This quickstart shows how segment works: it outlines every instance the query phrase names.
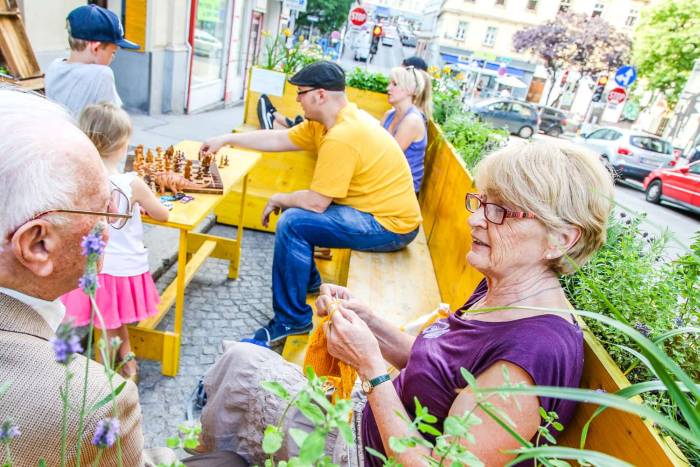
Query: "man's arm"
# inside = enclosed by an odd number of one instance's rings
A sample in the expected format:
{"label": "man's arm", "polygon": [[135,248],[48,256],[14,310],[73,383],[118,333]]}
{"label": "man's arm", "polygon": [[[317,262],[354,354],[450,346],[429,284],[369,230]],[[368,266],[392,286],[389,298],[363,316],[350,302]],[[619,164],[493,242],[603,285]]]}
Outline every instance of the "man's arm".
{"label": "man's arm", "polygon": [[333,198],[328,197],[312,190],[300,190],[290,193],[277,193],[270,198],[263,212],[262,219],[262,223],[264,227],[268,227],[270,215],[274,212],[278,214],[281,210],[293,207],[301,208],[310,211],[318,213],[323,213],[331,203]]}
{"label": "man's arm", "polygon": [[267,152],[278,152],[300,150],[301,148],[293,143],[288,135],[289,129],[282,130],[261,130],[239,133],[229,133],[211,138],[204,142],[199,152],[210,152],[215,153],[222,147],[227,145]]}

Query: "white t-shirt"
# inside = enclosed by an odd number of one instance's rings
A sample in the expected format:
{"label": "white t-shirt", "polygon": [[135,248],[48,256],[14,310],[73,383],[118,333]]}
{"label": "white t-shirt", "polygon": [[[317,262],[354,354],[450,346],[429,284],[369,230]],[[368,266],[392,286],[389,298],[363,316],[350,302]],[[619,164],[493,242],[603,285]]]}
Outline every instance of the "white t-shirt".
{"label": "white t-shirt", "polygon": [[[132,203],[132,218],[120,229],[109,228],[109,240],[105,249],[103,265],[101,273],[119,277],[128,277],[140,275],[149,271],[148,252],[143,241],[143,228],[139,206]],[[132,196],[131,183],[137,175],[134,171],[122,174],[114,174],[109,176],[109,181],[123,191],[130,200]]]}
{"label": "white t-shirt", "polygon": [[116,90],[114,74],[110,67],[96,64],[70,63],[63,59],[56,59],[51,64],[45,74],[45,85],[46,95],[49,99],[65,106],[76,119],[83,108],[88,105],[104,101],[111,102],[121,107],[122,102]]}

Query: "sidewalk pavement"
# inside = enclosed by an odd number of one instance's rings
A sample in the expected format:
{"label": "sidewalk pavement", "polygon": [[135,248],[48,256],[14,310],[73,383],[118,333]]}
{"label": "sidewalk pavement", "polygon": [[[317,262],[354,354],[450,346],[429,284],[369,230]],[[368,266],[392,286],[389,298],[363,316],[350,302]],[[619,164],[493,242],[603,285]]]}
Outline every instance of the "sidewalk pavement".
{"label": "sidewalk pavement", "polygon": [[[139,113],[130,113],[133,129],[131,144],[135,145],[142,144],[147,148],[153,148],[160,146],[164,148],[184,140],[190,140],[203,141],[213,136],[229,132],[242,124],[244,106],[241,104],[234,107],[187,115],[158,115],[152,116]],[[178,230],[145,224],[144,229],[145,243],[149,251],[149,261],[151,274],[156,279],[166,271],[174,262],[177,256],[178,238]],[[214,222],[212,215],[198,227],[197,231],[208,230]]]}

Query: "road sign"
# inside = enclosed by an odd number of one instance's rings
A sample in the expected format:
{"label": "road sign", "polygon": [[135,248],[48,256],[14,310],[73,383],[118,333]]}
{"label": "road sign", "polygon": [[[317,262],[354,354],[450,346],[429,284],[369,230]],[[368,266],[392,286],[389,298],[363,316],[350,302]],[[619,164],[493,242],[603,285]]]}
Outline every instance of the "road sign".
{"label": "road sign", "polygon": [[[307,0],[284,0],[284,7],[301,12],[306,12],[307,6]],[[218,22],[218,17],[217,20]]]}
{"label": "road sign", "polygon": [[607,98],[608,102],[612,104],[621,104],[625,101],[626,97],[626,91],[621,87],[617,87],[610,91]]}
{"label": "road sign", "polygon": [[356,7],[350,11],[349,19],[351,23],[355,26],[361,26],[365,24],[367,20],[368,15],[365,9],[361,7]]}
{"label": "road sign", "polygon": [[623,66],[618,69],[615,76],[615,81],[619,86],[626,87],[631,85],[637,78],[637,72],[635,68],[631,66]]}

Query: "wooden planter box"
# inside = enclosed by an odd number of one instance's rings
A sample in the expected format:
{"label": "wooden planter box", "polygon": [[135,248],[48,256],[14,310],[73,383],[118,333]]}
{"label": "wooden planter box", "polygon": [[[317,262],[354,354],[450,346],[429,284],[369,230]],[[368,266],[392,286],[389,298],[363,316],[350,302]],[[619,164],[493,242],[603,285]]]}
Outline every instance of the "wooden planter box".
{"label": "wooden planter box", "polygon": [[[261,215],[268,198],[277,192],[289,192],[306,189],[310,186],[317,155],[306,151],[291,151],[278,153],[263,153],[260,161],[249,174],[244,223],[244,227],[274,233],[278,216],[271,216],[271,221],[268,227],[263,227],[261,223]],[[390,108],[386,94],[349,88],[346,89],[349,100],[378,119]],[[230,225],[238,223],[241,185],[235,187],[215,211],[218,222]],[[296,101],[296,87],[285,82],[283,96],[268,96],[278,111],[292,119],[297,115],[304,115],[301,107]],[[234,131],[251,131],[259,128],[257,113],[257,103],[261,94],[251,90],[249,85],[246,95],[244,113],[244,126]]]}
{"label": "wooden planter box", "polygon": [[[464,206],[464,197],[467,192],[475,190],[473,178],[461,159],[437,125],[432,121],[429,126],[429,144],[426,154],[425,176],[420,198],[426,236],[443,302],[449,303],[453,309],[462,305],[481,278],[480,274],[467,264],[465,257],[471,246],[471,235],[467,220],[468,214]],[[591,425],[587,439],[586,448],[606,453],[636,465],[673,466],[689,465],[672,440],[662,438],[650,424],[633,415],[608,408]],[[597,339],[588,329],[584,327],[585,345],[585,364],[581,387],[602,390],[612,393],[631,384]],[[559,444],[578,448],[582,428],[596,409],[596,405],[579,403],[575,417],[560,437]]]}

